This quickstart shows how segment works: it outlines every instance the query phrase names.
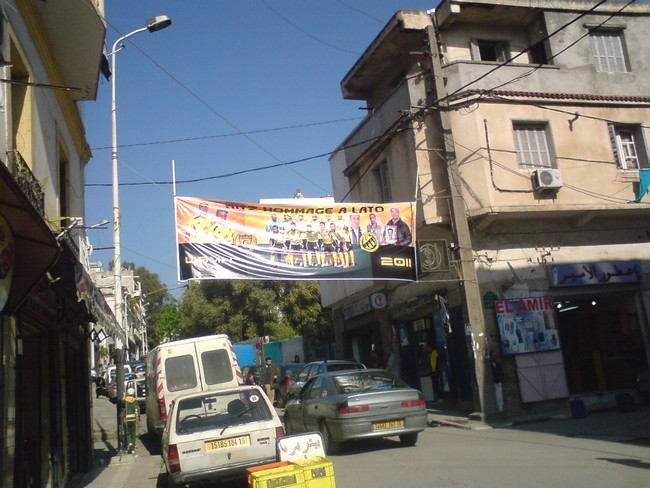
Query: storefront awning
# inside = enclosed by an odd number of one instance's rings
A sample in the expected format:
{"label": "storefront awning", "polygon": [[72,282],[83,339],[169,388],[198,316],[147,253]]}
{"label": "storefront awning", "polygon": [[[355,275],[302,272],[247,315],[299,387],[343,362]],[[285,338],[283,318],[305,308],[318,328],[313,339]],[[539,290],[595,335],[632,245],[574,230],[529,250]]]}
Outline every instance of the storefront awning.
{"label": "storefront awning", "polygon": [[40,279],[51,267],[61,251],[53,234],[43,219],[36,211],[17,185],[5,164],[0,162],[0,213],[8,223],[14,238],[15,256],[15,267],[11,286],[5,307],[0,311],[4,313],[11,313],[25,298],[30,291]]}

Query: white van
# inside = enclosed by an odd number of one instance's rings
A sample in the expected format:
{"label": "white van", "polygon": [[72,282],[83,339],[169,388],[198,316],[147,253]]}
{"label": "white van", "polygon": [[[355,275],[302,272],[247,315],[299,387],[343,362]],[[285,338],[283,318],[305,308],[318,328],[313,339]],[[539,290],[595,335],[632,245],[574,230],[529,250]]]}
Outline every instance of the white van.
{"label": "white van", "polygon": [[146,406],[147,430],[151,433],[161,434],[165,424],[170,404],[174,398],[180,395],[208,390],[215,390],[242,385],[243,379],[233,347],[227,335],[219,334],[170,342],[157,346],[149,352],[147,361],[146,386],[147,391]]}

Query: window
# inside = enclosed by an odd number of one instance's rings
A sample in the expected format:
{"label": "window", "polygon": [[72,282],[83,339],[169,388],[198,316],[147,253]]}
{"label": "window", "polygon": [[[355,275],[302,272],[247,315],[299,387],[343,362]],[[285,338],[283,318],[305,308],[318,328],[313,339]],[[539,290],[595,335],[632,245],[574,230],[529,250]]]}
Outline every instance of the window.
{"label": "window", "polygon": [[507,42],[503,41],[473,39],[471,42],[471,46],[472,58],[475,60],[497,62],[504,62],[510,58],[509,49]]}
{"label": "window", "polygon": [[323,377],[316,377],[312,383],[310,388],[305,398],[312,399],[317,399],[326,396],[326,391],[323,384],[324,380]]}
{"label": "window", "polygon": [[194,361],[192,355],[184,355],[166,359],[165,364],[167,387],[170,392],[172,392],[195,388],[197,384]]}
{"label": "window", "polygon": [[610,139],[612,144],[612,148],[618,169],[629,170],[635,170],[644,167],[649,167],[647,154],[644,143],[640,126],[636,125],[621,125],[609,124]]}
{"label": "window", "polygon": [[622,31],[593,30],[589,33],[591,47],[595,65],[598,72],[628,72],[625,54],[623,35]]}
{"label": "window", "polygon": [[547,138],[547,125],[544,123],[515,123],[513,127],[517,160],[520,167],[541,168],[552,168],[551,156]]}
{"label": "window", "polygon": [[389,176],[388,165],[386,160],[378,165],[377,169],[374,171],[375,177],[375,194],[376,198],[379,203],[392,202],[392,195]]}
{"label": "window", "polygon": [[233,373],[228,352],[224,349],[215,349],[217,350],[206,351],[201,354],[201,358],[206,384],[211,385],[230,382],[233,378]]}

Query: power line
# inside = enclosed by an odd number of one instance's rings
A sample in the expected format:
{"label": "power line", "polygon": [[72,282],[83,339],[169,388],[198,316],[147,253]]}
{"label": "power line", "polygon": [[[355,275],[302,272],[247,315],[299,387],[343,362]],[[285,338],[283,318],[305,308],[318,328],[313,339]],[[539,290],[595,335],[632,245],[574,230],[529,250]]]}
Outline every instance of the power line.
{"label": "power line", "polygon": [[[144,146],[151,145],[156,145],[169,144],[183,142],[189,142],[205,140],[238,136],[245,134],[253,134],[264,133],[302,128],[331,124],[356,120],[359,120],[363,117],[351,117],[347,118],[319,122],[300,124],[289,126],[255,130],[223,134],[176,139],[172,139],[139,143],[125,144],[118,145],[119,148]],[[94,151],[112,149],[111,145],[91,148]]]}
{"label": "power line", "polygon": [[[166,68],[148,54],[130,39],[125,40],[136,48],[146,58],[184,90],[210,111],[218,117],[253,144],[265,153],[280,163],[280,167],[284,164],[285,167],[313,185],[327,192],[328,190],[316,182],[287,165],[278,157],[268,149],[256,141],[212,106],[202,97],[197,94],[175,76]],[[109,25],[119,33],[120,31],[113,26],[108,20],[104,18],[107,24]]]}
{"label": "power line", "polygon": [[[513,57],[499,64],[485,73],[470,81],[449,94],[431,103],[434,105],[438,104],[453,97],[470,86],[487,77],[496,71],[508,65],[512,64],[512,62],[530,51],[532,46],[523,50]],[[551,33],[539,40],[538,43],[546,41],[590,13],[591,13],[601,5],[607,2],[609,0],[600,0],[598,3],[586,11],[582,12],[575,18],[561,26]],[[635,2],[637,0],[632,0],[628,5]]]}

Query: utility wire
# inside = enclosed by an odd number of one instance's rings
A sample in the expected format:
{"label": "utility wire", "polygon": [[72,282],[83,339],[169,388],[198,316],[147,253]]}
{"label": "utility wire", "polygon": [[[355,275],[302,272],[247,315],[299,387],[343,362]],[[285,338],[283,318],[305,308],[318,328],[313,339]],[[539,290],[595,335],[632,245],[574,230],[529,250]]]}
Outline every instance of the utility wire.
{"label": "utility wire", "polygon": [[[528,53],[531,48],[529,47],[511,58],[499,64],[485,73],[470,81],[464,85],[458,88],[453,92],[442,97],[433,102],[434,106],[453,97],[470,86],[487,77],[496,71],[510,64],[517,59],[527,53]],[[591,13],[600,6],[609,0],[600,0],[598,3],[586,11],[582,12],[576,17],[558,28],[538,41],[538,43],[546,41],[582,18]],[[637,0],[632,0],[630,4],[635,2]]]}
{"label": "utility wire", "polygon": [[362,53],[343,48],[332,44],[317,37],[308,31],[304,29],[290,20],[286,17],[270,6],[268,2],[264,0],[260,0],[262,4],[266,7],[277,16],[285,22],[308,37],[328,47],[347,53],[356,55],[360,55]]}
{"label": "utility wire", "polygon": [[[230,133],[205,136],[200,136],[188,138],[161,140],[163,141],[153,141],[140,143],[124,144],[119,144],[119,148],[169,144],[183,142],[191,142],[204,140],[239,136],[245,134],[252,134],[273,132],[278,131],[312,127],[356,120],[359,120],[363,117],[350,117],[348,118],[338,119],[334,120],[310,123],[279,127]],[[91,148],[93,151],[102,150],[111,150],[111,145]]]}
{"label": "utility wire", "polygon": [[[198,95],[160,63],[154,59],[130,39],[126,39],[125,42],[129,42],[133,46],[144,56],[178,85],[201,104],[231,127],[238,133],[265,153],[280,163],[280,165],[286,164],[283,161],[268,149],[256,141],[212,106],[202,97]],[[287,165],[285,167],[318,188],[322,189],[326,193],[328,190],[316,182]],[[120,31],[113,26],[108,20],[104,18],[107,24],[113,28],[119,33]]]}

